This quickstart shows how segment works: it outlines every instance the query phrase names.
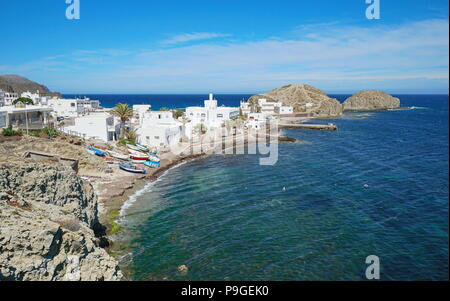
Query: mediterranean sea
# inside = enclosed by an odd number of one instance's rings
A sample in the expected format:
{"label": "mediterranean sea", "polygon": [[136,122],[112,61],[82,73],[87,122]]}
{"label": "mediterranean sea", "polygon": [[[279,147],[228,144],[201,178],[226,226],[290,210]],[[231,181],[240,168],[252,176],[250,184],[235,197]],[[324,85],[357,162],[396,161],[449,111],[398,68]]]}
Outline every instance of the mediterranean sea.
{"label": "mediterranean sea", "polygon": [[[449,206],[449,168],[448,95],[393,95],[400,98],[402,105],[411,109],[372,112],[357,112],[345,114],[342,118],[315,122],[323,123],[334,122],[338,127],[338,131],[283,130],[284,134],[299,139],[299,143],[283,143],[279,145],[279,160],[274,166],[260,166],[257,155],[216,155],[188,162],[170,170],[135,195],[127,208],[123,210],[122,229],[115,239],[116,243],[125,245],[129,253],[121,258],[121,265],[131,279],[138,280],[365,280],[366,257],[373,254],[380,258],[380,280],[448,280],[449,266],[448,248]],[[86,95],[101,101],[104,106],[111,107],[119,101],[131,104],[149,102],[153,109],[164,107],[176,108],[201,104],[206,95]],[[241,99],[250,95],[215,95],[220,104],[238,106]],[[176,268],[186,264],[188,272],[181,272]],[[343,101],[348,95],[331,95]]]}

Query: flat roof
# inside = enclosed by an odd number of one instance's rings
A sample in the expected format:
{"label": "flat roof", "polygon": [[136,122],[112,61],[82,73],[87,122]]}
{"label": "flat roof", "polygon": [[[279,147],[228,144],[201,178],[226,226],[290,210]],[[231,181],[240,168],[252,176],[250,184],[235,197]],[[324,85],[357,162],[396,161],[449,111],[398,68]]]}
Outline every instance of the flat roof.
{"label": "flat roof", "polygon": [[34,106],[28,105],[25,107],[6,106],[0,107],[0,111],[3,111],[9,113],[19,113],[24,112],[43,111],[53,111],[53,109],[49,107],[43,106]]}

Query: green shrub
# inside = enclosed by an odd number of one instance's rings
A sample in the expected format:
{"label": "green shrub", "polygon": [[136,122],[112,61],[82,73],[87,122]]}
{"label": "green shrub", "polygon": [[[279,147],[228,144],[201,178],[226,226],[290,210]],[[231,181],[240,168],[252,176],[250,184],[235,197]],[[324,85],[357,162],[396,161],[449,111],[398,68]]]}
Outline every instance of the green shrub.
{"label": "green shrub", "polygon": [[15,130],[11,128],[13,127],[9,126],[8,128],[4,128],[2,131],[2,135],[5,136],[22,136],[23,134],[21,130]]}
{"label": "green shrub", "polygon": [[41,131],[41,133],[42,133],[49,137],[57,137],[59,134],[59,132],[54,128],[50,126],[48,126],[44,127]]}
{"label": "green shrub", "polygon": [[116,223],[118,222],[114,221],[112,223],[111,234],[113,234],[121,230],[121,227]]}
{"label": "green shrub", "polygon": [[29,130],[29,136],[35,137],[39,137],[40,131],[38,130]]}
{"label": "green shrub", "polygon": [[131,140],[124,138],[119,138],[118,144],[120,145],[124,145],[128,144],[135,145],[135,142]]}

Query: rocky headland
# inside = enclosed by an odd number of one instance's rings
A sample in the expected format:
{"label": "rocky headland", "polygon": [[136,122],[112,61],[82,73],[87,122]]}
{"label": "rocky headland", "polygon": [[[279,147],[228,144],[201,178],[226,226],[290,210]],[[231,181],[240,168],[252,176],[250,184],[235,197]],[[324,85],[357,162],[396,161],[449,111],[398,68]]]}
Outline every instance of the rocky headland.
{"label": "rocky headland", "polygon": [[52,92],[45,86],[18,75],[9,74],[7,75],[0,75],[0,90],[7,92],[12,92],[20,94],[28,91],[34,93],[38,90],[41,95],[48,96],[60,96],[60,93],[56,92]]}
{"label": "rocky headland", "polygon": [[348,98],[344,101],[343,106],[344,111],[359,111],[380,110],[395,109],[400,107],[400,99],[392,96],[384,92],[375,90],[365,90],[355,94]]}
{"label": "rocky headland", "polygon": [[98,219],[98,206],[97,197],[91,185],[83,181],[70,167],[65,165],[27,162],[16,163],[1,162],[0,169],[0,280],[120,280],[122,276],[117,261],[102,248],[102,234],[103,228]]}

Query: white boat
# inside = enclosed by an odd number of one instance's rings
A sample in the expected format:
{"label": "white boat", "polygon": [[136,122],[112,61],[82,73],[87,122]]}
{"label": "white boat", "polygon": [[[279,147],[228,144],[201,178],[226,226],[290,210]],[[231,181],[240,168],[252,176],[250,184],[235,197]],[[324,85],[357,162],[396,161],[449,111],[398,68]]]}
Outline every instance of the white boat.
{"label": "white boat", "polygon": [[108,154],[112,157],[117,158],[115,159],[127,160],[128,158],[128,156],[123,154],[118,153],[113,151],[107,151]]}
{"label": "white boat", "polygon": [[148,160],[156,162],[160,162],[160,158],[158,156],[151,154],[148,155],[149,159]]}
{"label": "white boat", "polygon": [[147,148],[145,145],[143,145],[138,143],[137,142],[135,146],[140,149],[140,150],[145,152],[149,152],[148,146]]}
{"label": "white boat", "polygon": [[131,155],[135,156],[139,156],[141,157],[146,156],[150,156],[147,154],[139,151],[131,150],[129,151]]}
{"label": "white boat", "polygon": [[138,147],[134,145],[128,144],[126,144],[126,147],[131,150],[137,151],[141,151],[142,150]]}

